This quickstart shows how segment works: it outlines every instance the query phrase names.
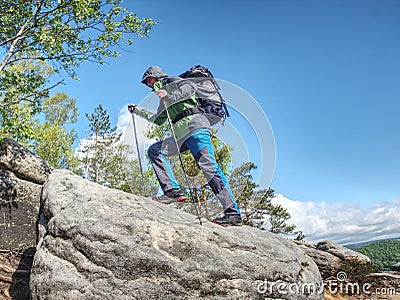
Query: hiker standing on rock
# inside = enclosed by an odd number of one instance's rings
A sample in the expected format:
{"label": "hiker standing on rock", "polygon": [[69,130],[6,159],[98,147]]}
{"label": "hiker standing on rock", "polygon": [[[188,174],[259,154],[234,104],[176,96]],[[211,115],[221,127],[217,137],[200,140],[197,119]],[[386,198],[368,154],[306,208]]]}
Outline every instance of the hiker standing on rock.
{"label": "hiker standing on rock", "polygon": [[158,95],[160,102],[155,115],[133,104],[129,104],[130,111],[145,119],[158,125],[162,125],[168,118],[165,105],[167,106],[168,112],[173,124],[172,129],[176,137],[176,141],[171,137],[151,145],[148,150],[148,155],[156,174],[164,195],[156,199],[160,202],[168,204],[187,200],[185,194],[177,182],[167,157],[179,154],[176,144],[179,144],[179,152],[190,151],[201,170],[213,192],[223,207],[224,213],[212,221],[220,225],[241,225],[240,210],[230,188],[228,181],[216,162],[211,141],[211,128],[210,123],[206,115],[197,109],[198,103],[195,97],[196,85],[190,81],[179,77],[169,76],[159,67],[153,65],[143,74],[142,83],[151,88]]}

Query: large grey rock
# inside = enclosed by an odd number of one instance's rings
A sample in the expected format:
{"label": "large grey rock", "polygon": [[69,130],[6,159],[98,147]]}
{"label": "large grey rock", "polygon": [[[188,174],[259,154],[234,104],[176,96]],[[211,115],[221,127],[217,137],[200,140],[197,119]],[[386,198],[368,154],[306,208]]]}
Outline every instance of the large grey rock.
{"label": "large grey rock", "polygon": [[262,299],[266,298],[295,299],[323,299],[323,295],[317,289],[323,285],[317,266],[298,246],[287,240],[265,231],[245,226],[224,228],[206,221],[200,226],[195,216],[144,198],[137,197],[120,191],[108,189],[80,178],[67,171],[55,170],[44,185],[42,217],[40,221],[42,235],[35,255],[30,284],[33,299]]}
{"label": "large grey rock", "polygon": [[325,240],[327,241],[322,241],[317,244],[316,248],[321,251],[325,251],[341,259],[342,260],[353,261],[357,261],[358,263],[367,264],[371,264],[371,262],[370,258],[365,255],[342,246],[334,243],[331,241]]}
{"label": "large grey rock", "polygon": [[326,279],[332,276],[336,275],[342,265],[342,260],[332,254],[325,251],[318,250],[314,245],[304,243],[300,243],[296,242],[308,256],[312,258],[317,265],[321,274],[322,278]]}
{"label": "large grey rock", "polygon": [[[0,143],[0,247],[3,251],[0,255],[0,260],[9,272],[0,274],[6,278],[12,278],[12,281],[7,292],[13,299],[30,299],[29,286],[29,280],[30,270],[36,245],[37,237],[36,227],[39,212],[40,200],[42,185],[51,171],[49,165],[42,159],[23,147],[13,140],[4,137]],[[3,281],[3,288],[6,292],[5,286]]]}
{"label": "large grey rock", "polygon": [[0,204],[0,249],[24,249],[36,246],[36,224],[39,210],[41,187],[51,170],[47,163],[11,139],[5,138],[0,145],[0,193],[1,197]]}
{"label": "large grey rock", "polygon": [[43,184],[47,178],[48,175],[51,171],[51,167],[42,159],[27,149],[20,145],[15,141],[5,137],[0,145],[0,169],[8,170],[15,174],[15,176],[21,179],[38,184]]}
{"label": "large grey rock", "polygon": [[22,180],[16,177],[10,172],[0,170],[0,192],[1,196],[0,209],[0,249],[25,249],[31,247],[35,247],[37,238],[36,229],[36,225],[39,212],[40,198],[42,186],[34,183]]}
{"label": "large grey rock", "polygon": [[325,241],[320,241],[317,245],[313,245],[301,242],[295,241],[305,252],[309,256],[314,260],[318,267],[323,278],[326,279],[332,276],[336,276],[345,262],[355,261],[361,264],[371,264],[370,259],[366,256],[360,253],[344,247],[327,240]]}

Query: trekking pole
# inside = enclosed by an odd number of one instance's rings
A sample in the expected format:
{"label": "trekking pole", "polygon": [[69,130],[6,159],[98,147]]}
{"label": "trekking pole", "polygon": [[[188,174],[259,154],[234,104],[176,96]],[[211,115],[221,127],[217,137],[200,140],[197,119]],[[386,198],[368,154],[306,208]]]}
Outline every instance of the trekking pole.
{"label": "trekking pole", "polygon": [[137,132],[136,127],[135,116],[134,118],[135,112],[135,106],[133,105],[128,105],[128,109],[131,113],[133,122],[134,133],[136,144],[137,153],[139,165],[141,173],[142,185],[142,191],[143,195],[145,194],[144,175],[141,159],[139,148]]}
{"label": "trekking pole", "polygon": [[180,149],[177,140],[175,133],[173,129],[173,125],[167,107],[165,99],[162,98],[166,113],[170,128],[171,128],[172,136],[176,145],[180,162],[182,169],[184,173],[187,184],[189,189],[193,204],[195,208],[196,213],[199,220],[200,225],[202,225],[202,223],[199,211],[196,202],[193,191],[191,187],[189,179],[183,161],[182,157],[180,153]]}

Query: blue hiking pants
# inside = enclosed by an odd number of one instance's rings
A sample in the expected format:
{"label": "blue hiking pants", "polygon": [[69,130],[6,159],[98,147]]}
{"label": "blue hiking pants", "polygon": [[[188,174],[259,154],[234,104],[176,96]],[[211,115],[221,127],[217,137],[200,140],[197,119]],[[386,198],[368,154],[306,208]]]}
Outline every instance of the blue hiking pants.
{"label": "blue hiking pants", "polygon": [[[190,150],[197,164],[201,170],[213,192],[219,200],[226,214],[240,214],[239,208],[231,190],[227,179],[217,164],[214,154],[211,141],[210,133],[208,129],[200,129],[193,132],[180,146],[180,152]],[[165,192],[173,188],[180,188],[180,187],[173,173],[169,162],[167,158],[169,156],[177,155],[178,153],[174,139],[171,137],[151,145],[148,150],[148,155],[154,169],[162,190]]]}

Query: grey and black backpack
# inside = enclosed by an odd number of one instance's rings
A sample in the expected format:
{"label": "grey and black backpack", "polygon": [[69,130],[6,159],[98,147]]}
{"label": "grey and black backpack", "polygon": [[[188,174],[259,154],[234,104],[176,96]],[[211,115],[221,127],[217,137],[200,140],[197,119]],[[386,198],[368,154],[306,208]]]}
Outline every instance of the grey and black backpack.
{"label": "grey and black backpack", "polygon": [[175,118],[174,123],[186,116],[202,112],[205,113],[212,126],[219,122],[223,124],[226,118],[230,116],[227,107],[223,98],[219,91],[220,87],[212,74],[210,70],[200,65],[197,65],[178,76],[188,80],[196,84],[197,88],[195,97],[199,104],[199,107],[188,109],[183,112]]}

